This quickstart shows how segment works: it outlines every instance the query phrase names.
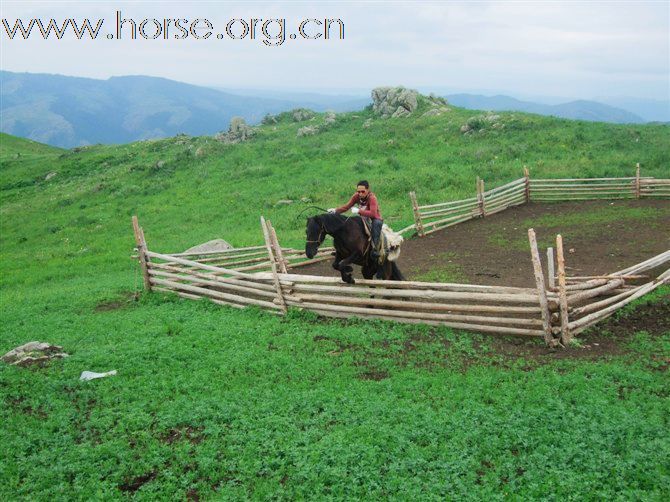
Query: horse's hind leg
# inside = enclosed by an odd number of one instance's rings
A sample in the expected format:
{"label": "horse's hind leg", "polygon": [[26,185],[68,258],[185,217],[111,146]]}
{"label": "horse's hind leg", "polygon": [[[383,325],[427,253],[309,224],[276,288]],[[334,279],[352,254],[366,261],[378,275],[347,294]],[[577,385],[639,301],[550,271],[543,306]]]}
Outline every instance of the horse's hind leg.
{"label": "horse's hind leg", "polygon": [[389,280],[391,275],[391,268],[388,261],[385,261],[383,264],[378,267],[376,273],[377,279],[382,280]]}
{"label": "horse's hind leg", "polygon": [[[371,279],[374,277],[377,266],[371,266],[367,264],[362,267],[362,273],[364,278],[367,279]],[[369,304],[365,306],[368,308],[374,309],[376,305],[370,304]],[[372,296],[371,294],[370,299],[374,299],[376,298],[373,294]],[[374,289],[374,286],[371,287]]]}
{"label": "horse's hind leg", "polygon": [[375,273],[375,267],[372,267],[367,264],[362,267],[362,274],[365,279],[371,279],[374,277]]}

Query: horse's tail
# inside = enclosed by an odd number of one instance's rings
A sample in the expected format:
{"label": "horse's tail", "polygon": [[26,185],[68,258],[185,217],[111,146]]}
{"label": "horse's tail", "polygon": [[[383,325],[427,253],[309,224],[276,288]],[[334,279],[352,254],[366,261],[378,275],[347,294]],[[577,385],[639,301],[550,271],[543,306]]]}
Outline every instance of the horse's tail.
{"label": "horse's tail", "polygon": [[405,281],[405,277],[403,275],[395,262],[390,262],[391,264],[391,280],[401,281]]}

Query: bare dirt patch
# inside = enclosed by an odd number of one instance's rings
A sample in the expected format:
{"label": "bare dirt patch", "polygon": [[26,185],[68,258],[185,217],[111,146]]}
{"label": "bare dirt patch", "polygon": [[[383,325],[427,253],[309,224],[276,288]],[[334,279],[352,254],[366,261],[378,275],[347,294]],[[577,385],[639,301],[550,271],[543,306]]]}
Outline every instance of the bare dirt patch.
{"label": "bare dirt patch", "polygon": [[140,489],[143,485],[153,480],[157,477],[157,471],[154,470],[147,473],[127,480],[123,483],[119,485],[119,490],[125,492],[129,492],[133,493]]}
{"label": "bare dirt patch", "polygon": [[97,312],[105,312],[112,311],[124,308],[128,306],[139,298],[139,293],[132,291],[127,291],[122,294],[120,298],[113,300],[107,300],[99,302],[96,306],[94,310]]}
{"label": "bare dirt patch", "polygon": [[195,445],[201,443],[204,438],[203,433],[204,428],[187,425],[188,426],[176,427],[171,429],[160,436],[160,440],[165,443],[170,445],[181,440],[186,440]]}
{"label": "bare dirt patch", "polygon": [[[611,273],[643,261],[670,248],[670,202],[662,200],[631,200],[627,201],[593,201],[554,203],[535,203],[514,207],[490,217],[472,220],[434,233],[423,238],[413,237],[404,243],[398,265],[408,279],[413,280],[429,271],[447,268],[457,271],[461,282],[477,284],[531,287],[535,285],[527,238],[529,224],[536,230],[543,254],[548,245],[553,245],[556,234],[562,234],[566,251],[566,263],[569,275],[595,275]],[[332,276],[339,276],[339,272],[333,270],[329,260],[306,267],[296,269],[296,273]],[[622,214],[619,220],[613,219],[620,208]],[[635,211],[643,212],[644,218],[635,215]],[[355,276],[361,277],[359,270]]]}

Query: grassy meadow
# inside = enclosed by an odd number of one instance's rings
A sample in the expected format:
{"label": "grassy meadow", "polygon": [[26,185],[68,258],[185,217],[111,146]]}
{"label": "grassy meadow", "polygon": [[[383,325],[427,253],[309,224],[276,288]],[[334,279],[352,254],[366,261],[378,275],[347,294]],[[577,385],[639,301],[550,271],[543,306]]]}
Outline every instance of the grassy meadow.
{"label": "grassy meadow", "polygon": [[[60,345],[71,356],[42,368],[23,369],[0,364],[0,499],[110,500],[115,499],[446,499],[666,499],[670,494],[669,381],[666,362],[670,356],[670,333],[631,332],[622,352],[601,358],[512,358],[499,354],[491,338],[447,329],[365,321],[331,321],[293,310],[283,319],[252,309],[242,311],[156,294],[140,294],[142,282],[136,262],[130,259],[134,245],[130,216],[137,213],[152,251],[175,252],[216,237],[238,246],[261,244],[260,214],[272,220],[283,245],[304,246],[304,216],[298,214],[311,204],[326,208],[346,201],[358,179],[367,178],[380,199],[385,220],[398,229],[413,222],[407,192],[415,189],[421,204],[473,196],[477,175],[490,187],[520,177],[525,164],[536,177],[632,176],[638,161],[645,176],[670,177],[670,126],[664,125],[625,126],[570,121],[517,113],[499,113],[503,127],[465,135],[459,129],[475,112],[454,108],[441,116],[379,120],[368,110],[340,115],[314,136],[296,137],[300,124],[284,113],[246,142],[228,146],[209,137],[188,137],[62,150],[5,135],[0,135],[0,354],[34,339]],[[118,376],[89,382],[77,381],[81,372],[117,369]],[[667,287],[639,303],[669,302]],[[449,270],[432,274],[436,278],[458,274]],[[308,124],[324,124],[323,114]]]}

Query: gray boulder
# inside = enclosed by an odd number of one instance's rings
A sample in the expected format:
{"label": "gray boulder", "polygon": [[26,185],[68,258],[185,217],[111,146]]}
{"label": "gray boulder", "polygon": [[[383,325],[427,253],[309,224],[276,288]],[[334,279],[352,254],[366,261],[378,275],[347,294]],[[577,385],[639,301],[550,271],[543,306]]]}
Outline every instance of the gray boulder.
{"label": "gray boulder", "polygon": [[63,352],[63,347],[42,342],[34,341],[29,342],[10,351],[0,358],[4,362],[11,365],[24,366],[35,364],[43,363],[55,358],[63,358],[69,355]]}
{"label": "gray boulder", "polygon": [[380,87],[372,90],[373,110],[375,113],[383,118],[396,117],[403,117],[411,115],[418,108],[418,92],[413,90],[402,87]]}
{"label": "gray boulder", "polygon": [[210,252],[223,251],[233,249],[233,246],[229,244],[229,243],[222,239],[214,239],[199,245],[197,245],[186,250],[185,252],[191,253],[191,252],[195,253],[200,252],[205,253]]}
{"label": "gray boulder", "polygon": [[298,122],[309,120],[315,116],[315,112],[311,110],[303,108],[293,110],[293,121]]}
{"label": "gray boulder", "polygon": [[224,133],[219,133],[216,137],[217,140],[230,144],[242,142],[248,140],[255,134],[255,130],[247,124],[243,117],[233,117],[230,123],[228,132]]}
{"label": "gray boulder", "polygon": [[306,126],[299,129],[298,129],[297,133],[297,137],[316,135],[319,131],[319,128],[316,126]]}

